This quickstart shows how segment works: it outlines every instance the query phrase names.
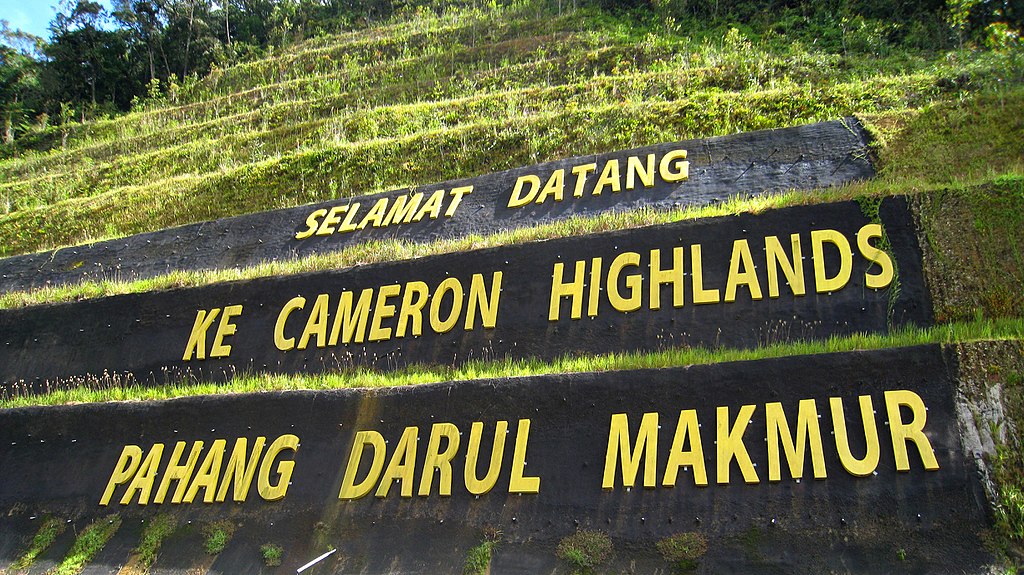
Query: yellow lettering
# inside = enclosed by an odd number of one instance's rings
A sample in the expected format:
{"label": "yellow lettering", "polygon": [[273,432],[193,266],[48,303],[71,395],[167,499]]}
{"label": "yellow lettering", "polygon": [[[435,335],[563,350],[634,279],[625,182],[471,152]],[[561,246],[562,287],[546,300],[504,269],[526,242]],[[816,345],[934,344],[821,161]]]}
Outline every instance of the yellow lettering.
{"label": "yellow lettering", "polygon": [[128,505],[134,497],[135,493],[139,492],[138,505],[147,505],[149,500],[161,460],[164,447],[162,443],[156,443],[150,450],[136,472],[132,481],[120,500],[121,505]]}
{"label": "yellow lettering", "polygon": [[815,401],[811,398],[799,401],[798,416],[796,427],[796,439],[792,437],[781,403],[775,402],[766,404],[765,409],[766,414],[769,481],[781,481],[779,444],[781,440],[792,478],[802,479],[806,447],[809,441],[814,479],[825,479],[826,474],[820,429]]}
{"label": "yellow lettering", "polygon": [[[532,201],[536,195],[540,187],[540,178],[536,175],[530,174],[526,174],[518,177],[507,205],[508,208],[517,208],[526,205]],[[524,194],[524,190],[528,187],[529,191]]]}
{"label": "yellow lettering", "polygon": [[602,485],[603,489],[612,489],[615,485],[615,477],[618,465],[621,461],[623,487],[634,487],[642,455],[644,463],[644,486],[648,488],[656,487],[656,463],[658,440],[658,412],[643,414],[635,445],[631,443],[627,413],[612,414],[606,451]]}
{"label": "yellow lettering", "polygon": [[107,506],[111,497],[117,486],[123,484],[132,478],[139,466],[142,458],[142,451],[140,447],[132,445],[125,445],[99,502],[100,506]]}
{"label": "yellow lettering", "polygon": [[465,484],[468,491],[475,496],[487,493],[494,487],[498,478],[503,455],[508,425],[507,421],[497,421],[495,431],[488,470],[483,479],[478,479],[476,473],[484,424],[480,422],[473,422],[466,456],[466,463],[464,473]]}
{"label": "yellow lettering", "polygon": [[483,328],[493,328],[496,323],[503,273],[497,270],[492,276],[492,280],[489,299],[486,295],[486,288],[482,274],[474,274],[472,278],[465,327],[466,332],[474,329],[477,310],[479,311]]}
{"label": "yellow lettering", "polygon": [[735,458],[746,483],[751,484],[760,482],[757,475],[743,441],[743,435],[748,424],[755,411],[755,405],[744,405],[740,409],[734,424],[730,427],[729,418],[729,408],[725,406],[717,407],[717,483],[727,485],[730,481],[730,462]]}
{"label": "yellow lettering", "polygon": [[694,304],[703,304],[718,303],[720,300],[720,293],[718,289],[705,289],[703,282],[701,248],[700,244],[691,244],[692,287]]}
{"label": "yellow lettering", "polygon": [[358,225],[357,229],[364,229],[372,223],[373,227],[380,227],[388,206],[389,200],[387,197],[383,197],[377,200],[371,210],[366,214]]}
{"label": "yellow lettering", "polygon": [[867,260],[879,266],[879,272],[875,274],[865,273],[865,283],[868,288],[879,289],[889,286],[894,279],[894,265],[889,255],[885,251],[871,245],[869,240],[873,238],[883,238],[883,231],[880,225],[876,223],[869,223],[861,228],[857,234],[858,249]]}
{"label": "yellow lettering", "polygon": [[360,203],[353,203],[348,207],[348,211],[345,218],[337,232],[347,232],[354,231],[357,227],[354,221],[356,215],[360,207]]}
{"label": "yellow lettering", "polygon": [[231,346],[223,343],[224,338],[235,334],[237,329],[236,324],[230,322],[231,318],[240,316],[243,309],[243,305],[232,305],[224,308],[224,312],[221,316],[221,320],[216,333],[211,350],[211,357],[217,358],[222,357],[229,357],[231,350]]}
{"label": "yellow lettering", "polygon": [[328,346],[336,346],[340,334],[344,345],[351,342],[360,343],[365,342],[366,329],[373,292],[373,288],[365,288],[361,292],[354,311],[352,307],[352,291],[343,291],[341,294],[330,336],[328,342]]}
{"label": "yellow lettering", "polygon": [[632,274],[626,277],[625,283],[629,295],[626,299],[620,295],[618,282],[619,276],[625,266],[639,267],[640,255],[634,252],[625,252],[617,256],[611,263],[608,272],[608,299],[614,309],[621,312],[628,312],[640,309],[642,296],[642,277],[638,274]]}
{"label": "yellow lettering", "polygon": [[[842,234],[834,230],[811,230],[812,254],[814,262],[816,289],[818,293],[836,291],[844,287],[849,281],[852,271],[852,254],[849,243]],[[840,255],[840,268],[834,277],[828,278],[826,274],[824,256],[824,246],[826,242],[831,243],[838,248]]]}
{"label": "yellow lettering", "polygon": [[517,434],[514,449],[512,467],[509,488],[509,493],[539,493],[540,481],[539,477],[524,476],[525,471],[530,425],[530,419],[521,419],[518,423]]}
{"label": "yellow lettering", "polygon": [[418,336],[422,334],[422,311],[427,301],[429,289],[426,283],[418,281],[406,283],[396,329],[396,337],[405,337],[410,320],[412,324],[412,335]]}
{"label": "yellow lettering", "polygon": [[178,441],[175,446],[163,474],[162,480],[153,501],[159,504],[164,502],[168,490],[172,481],[177,482],[175,491],[171,499],[171,503],[181,503],[186,490],[204,445],[204,441],[196,441],[193,445],[185,465],[178,465],[187,443],[183,441]]}
{"label": "yellow lettering", "polygon": [[342,221],[340,215],[348,210],[349,206],[335,206],[326,215],[326,217],[315,234],[319,236],[324,236],[333,234],[336,230],[335,226]]}
{"label": "yellow lettering", "polygon": [[[347,464],[339,494],[339,499],[359,499],[369,494],[380,475],[383,468],[386,451],[386,444],[384,438],[379,432],[370,430],[356,432],[353,444]],[[373,449],[373,460],[366,476],[361,482],[355,483],[364,449],[367,445]]]}
{"label": "yellow lettering", "polygon": [[300,240],[305,239],[313,235],[314,233],[320,225],[319,218],[324,217],[327,213],[327,209],[318,209],[310,213],[305,222],[307,229],[296,233],[295,239]]}
{"label": "yellow lettering", "polygon": [[780,241],[776,236],[769,236],[765,237],[769,294],[770,298],[779,298],[780,292],[778,270],[782,270],[793,294],[799,296],[805,295],[804,275],[801,246],[799,234],[791,234],[792,259],[787,258]]}
{"label": "yellow lettering", "polygon": [[663,180],[670,183],[687,180],[688,178],[688,172],[689,162],[684,160],[687,156],[687,150],[673,150],[665,155],[662,159],[659,165],[659,172]]}
{"label": "yellow lettering", "polygon": [[[435,470],[439,473],[439,496],[450,496],[452,491],[452,479],[453,475],[451,461],[454,457],[460,444],[460,432],[454,424],[448,423],[438,423],[433,425],[423,466],[423,471],[418,492],[418,496],[429,496],[432,488],[433,479]],[[442,438],[446,441],[446,447],[442,453],[440,446]]]}
{"label": "yellow lettering", "polygon": [[[695,486],[708,486],[708,481],[696,410],[681,410],[662,485],[670,487],[675,486],[679,467],[688,465],[693,468]],[[682,450],[688,437],[691,450]]]}
{"label": "yellow lettering", "polygon": [[549,321],[558,321],[560,313],[560,302],[562,297],[571,297],[571,319],[578,319],[582,318],[583,287],[586,263],[583,259],[575,263],[575,279],[569,283],[562,282],[564,265],[561,261],[554,264],[549,309]]}
{"label": "yellow lettering", "polygon": [[398,224],[411,222],[417,210],[422,199],[423,193],[416,193],[411,196],[406,195],[402,195],[395,198],[391,208],[387,215],[382,222],[380,226],[387,226],[393,223]]}
{"label": "yellow lettering", "polygon": [[[908,442],[913,443],[917,449],[925,469],[931,471],[938,470],[939,466],[932,448],[928,439],[923,432],[926,421],[927,410],[920,396],[910,390],[897,390],[884,393],[897,471],[910,471],[910,465],[907,447]],[[909,407],[912,415],[910,423],[904,423],[901,414],[901,407]]]}
{"label": "yellow lettering", "polygon": [[277,438],[268,449],[259,470],[257,491],[263,499],[269,501],[280,500],[286,495],[294,468],[294,461],[286,460],[278,462],[276,470],[272,471],[278,475],[278,484],[270,484],[270,477],[274,463],[282,451],[289,450],[295,453],[299,444],[299,438],[291,434],[286,434]]}
{"label": "yellow lettering", "polygon": [[206,336],[207,332],[220,312],[220,308],[214,308],[209,312],[201,309],[197,311],[197,316],[190,334],[183,357],[183,361],[191,361],[194,352],[198,360],[203,360],[206,356]]}
{"label": "yellow lettering", "polygon": [[631,190],[635,189],[635,181],[638,176],[645,187],[649,188],[654,186],[654,172],[655,154],[648,154],[646,158],[646,167],[637,156],[629,156],[627,163],[626,190]]}
{"label": "yellow lettering", "polygon": [[589,317],[596,317],[598,312],[600,297],[603,258],[599,257],[592,258],[589,284],[588,288],[587,311]]}
{"label": "yellow lettering", "polygon": [[284,329],[288,318],[292,312],[304,308],[306,301],[305,297],[297,296],[287,302],[283,307],[275,323],[274,338],[275,344],[278,349],[282,351],[287,351],[295,348],[295,338],[286,338],[284,335]]}
{"label": "yellow lettering", "polygon": [[407,427],[404,432],[384,472],[377,490],[375,496],[379,498],[387,497],[393,480],[401,482],[401,497],[406,498],[413,497],[413,485],[416,462],[416,446],[418,438],[418,427]]}
{"label": "yellow lettering", "polygon": [[[763,298],[748,242],[745,238],[734,241],[726,289],[725,302],[735,302],[738,284],[747,285],[753,300],[759,300]],[[742,266],[743,271],[739,271]]]}
{"label": "yellow lettering", "polygon": [[297,348],[301,350],[306,349],[311,336],[315,335],[317,339],[316,347],[321,348],[325,346],[327,338],[327,328],[329,320],[329,311],[330,303],[328,294],[320,294],[315,301],[300,339]]}
{"label": "yellow lettering", "polygon": [[607,186],[614,192],[621,192],[621,185],[619,163],[618,159],[612,159],[607,161],[598,180],[595,185],[592,195],[596,196],[601,194],[603,188]]}
{"label": "yellow lettering", "polygon": [[584,192],[584,187],[587,179],[587,175],[596,171],[596,163],[589,163],[572,167],[572,173],[576,178],[573,195],[575,197],[582,197]]}
{"label": "yellow lettering", "polygon": [[449,206],[444,215],[447,217],[452,217],[460,204],[464,195],[471,194],[473,190],[473,186],[471,184],[470,186],[456,187],[449,192],[453,198]]}
{"label": "yellow lettering", "polygon": [[435,191],[417,213],[413,220],[415,222],[421,221],[425,216],[429,216],[430,219],[436,219],[439,217],[445,194],[445,189]]}
{"label": "yellow lettering", "polygon": [[657,310],[661,309],[661,286],[667,283],[672,285],[673,301],[673,307],[678,308],[684,306],[684,289],[683,280],[684,270],[683,265],[684,253],[681,245],[673,248],[672,256],[673,262],[673,267],[662,270],[661,265],[661,249],[651,249],[650,274],[650,310]]}
{"label": "yellow lettering", "polygon": [[383,341],[391,338],[392,329],[389,327],[382,327],[382,321],[395,316],[396,306],[387,303],[387,298],[398,296],[402,289],[401,284],[393,284],[379,287],[376,302],[374,306],[374,314],[369,333],[369,341]]}
{"label": "yellow lettering", "polygon": [[564,186],[564,169],[556,169],[552,174],[536,200],[538,204],[542,203],[546,200],[548,196],[552,196],[555,202],[559,202],[563,200]]}
{"label": "yellow lettering", "polygon": [[247,458],[247,451],[248,439],[243,437],[236,440],[223,477],[216,495],[216,502],[224,502],[229,488],[233,488],[232,493],[233,500],[237,502],[244,502],[248,495],[249,490],[257,469],[257,465],[266,443],[266,438],[260,435],[254,442],[252,454]]}
{"label": "yellow lettering", "polygon": [[198,493],[199,489],[204,489],[204,503],[210,503],[214,502],[226,445],[226,440],[218,439],[213,442],[209,451],[200,465],[192,482],[185,494],[183,503],[192,503]]}
{"label": "yellow lettering", "polygon": [[841,464],[848,473],[857,476],[866,476],[871,474],[877,467],[880,455],[880,446],[872,402],[870,395],[861,395],[859,401],[865,439],[866,451],[862,459],[855,458],[851,452],[842,399],[838,397],[830,397],[830,404],[837,450]]}
{"label": "yellow lettering", "polygon": [[[431,328],[437,333],[446,333],[454,328],[459,319],[464,297],[463,289],[460,281],[452,276],[442,281],[438,286],[430,303],[430,320]],[[442,319],[439,312],[445,296],[449,291],[452,295],[452,306],[447,318]]]}

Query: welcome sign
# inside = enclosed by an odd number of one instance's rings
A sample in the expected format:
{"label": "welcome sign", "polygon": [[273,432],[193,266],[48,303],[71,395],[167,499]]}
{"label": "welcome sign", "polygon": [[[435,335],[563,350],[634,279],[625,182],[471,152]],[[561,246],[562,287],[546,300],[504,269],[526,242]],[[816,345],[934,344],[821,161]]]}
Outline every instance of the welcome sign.
{"label": "welcome sign", "polygon": [[360,364],[385,369],[416,363],[457,364],[473,358],[552,358],[567,354],[698,346],[752,347],[759,344],[862,332],[885,332],[894,326],[932,322],[912,220],[903,198],[881,203],[878,222],[870,220],[854,202],[774,210],[768,213],[671,224],[353,268],[0,312],[0,367],[5,385],[36,389],[58,380],[75,384],[103,374],[129,374],[134,381],[159,383],[185,376],[219,380],[242,372],[307,373]]}
{"label": "welcome sign", "polygon": [[357,242],[392,238],[423,242],[530,226],[574,216],[645,207],[664,209],[702,205],[755,195],[829,187],[874,176],[865,135],[856,119],[847,119],[797,127],[686,141],[572,158],[465,179],[371,195],[361,195],[309,205],[199,223],[124,238],[0,260],[0,290],[9,291],[89,279],[131,279],[155,276],[173,270],[209,269],[255,265],[261,262],[335,251]]}
{"label": "welcome sign", "polygon": [[[432,525],[417,535],[426,547],[469,529],[496,528],[512,550],[507,561],[527,562],[551,551],[529,547],[531,541],[554,541],[581,528],[601,529],[619,540],[653,541],[685,529],[703,532],[711,543],[706,563],[727,570],[728,558],[745,548],[733,537],[756,527],[793,548],[848,537],[860,546],[831,554],[875,552],[864,570],[882,572],[897,559],[888,546],[920,535],[956,556],[954,564],[965,568],[985,561],[977,535],[985,519],[972,464],[960,444],[955,397],[956,380],[939,346],[930,346],[651,370],[556,375],[375,390],[310,391],[183,399],[160,402],[10,410],[0,414],[0,466],[13,472],[0,475],[0,505],[29,501],[33,506],[136,517],[172,509],[194,519],[230,515],[236,523],[254,525],[251,540],[274,538],[274,523],[290,516],[301,543],[295,559],[318,554],[308,546],[318,522],[360,537],[408,524]],[[394,560],[395,548],[384,539],[371,554],[379,562]],[[357,541],[337,541],[343,553],[352,554]]]}

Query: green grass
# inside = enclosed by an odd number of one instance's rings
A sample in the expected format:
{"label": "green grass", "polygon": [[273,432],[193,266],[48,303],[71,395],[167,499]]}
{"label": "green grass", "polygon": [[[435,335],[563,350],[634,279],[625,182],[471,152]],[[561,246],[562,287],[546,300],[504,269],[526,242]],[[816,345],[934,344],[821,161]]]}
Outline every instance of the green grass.
{"label": "green grass", "polygon": [[[944,207],[949,198],[965,198],[974,214],[970,222],[991,246],[1018,246],[1024,226],[1018,215],[1024,213],[1019,190],[1024,167],[1024,138],[1018,138],[1024,116],[1024,88],[973,96],[963,102],[934,104],[918,112],[904,111],[867,117],[867,127],[876,137],[882,167],[878,179],[809,195],[795,194],[731,202],[710,208],[656,212],[648,210],[573,219],[528,229],[421,245],[398,241],[375,241],[351,247],[335,254],[320,255],[294,261],[269,263],[240,270],[178,272],[136,282],[104,281],[0,295],[0,307],[16,307],[178,287],[205,285],[217,282],[298,273],[514,243],[688,219],[760,210],[797,204],[913,192],[927,192],[920,211],[930,221],[940,222],[953,218]],[[124,199],[115,194],[89,201],[90,210],[122,213]],[[209,192],[219,203],[252,201],[256,193],[239,190],[237,194],[218,195],[225,191],[215,186]],[[284,177],[290,172],[264,171],[249,167],[251,187],[261,189],[267,178]],[[986,297],[993,301],[1014,297],[1013,284],[1004,282]],[[932,226],[937,243],[958,243],[962,239],[958,229],[951,229],[952,235],[943,239],[942,229]],[[140,195],[171,203],[157,186],[150,191],[140,191]],[[11,216],[29,227],[36,225],[28,212]],[[74,220],[82,216],[71,210],[64,217]],[[943,310],[939,318],[962,317]],[[47,221],[37,225],[59,227],[59,223]],[[398,159],[381,158],[380,162],[397,163]],[[351,161],[367,161],[357,153]],[[972,307],[961,302],[952,305],[962,308]],[[153,223],[146,220],[138,231]],[[1006,236],[1015,241],[999,243]],[[574,134],[585,142],[584,134]]]}
{"label": "green grass", "polygon": [[16,573],[25,570],[33,565],[38,556],[47,550],[61,533],[65,530],[67,523],[58,517],[50,516],[42,520],[39,528],[31,541],[27,550],[23,553],[9,566],[8,571]]}
{"label": "green grass", "polygon": [[265,564],[269,567],[273,567],[281,565],[283,556],[283,548],[279,545],[271,543],[266,543],[260,546],[260,552]]}
{"label": "green grass", "polygon": [[216,555],[223,551],[226,547],[234,533],[235,527],[234,523],[227,519],[214,521],[205,525],[203,529],[204,540],[203,547],[206,552],[211,555]]}
{"label": "green grass", "polygon": [[815,341],[767,342],[755,349],[739,349],[675,348],[651,353],[625,352],[591,356],[570,356],[551,361],[524,359],[509,359],[497,361],[471,361],[459,367],[417,365],[394,371],[383,372],[364,368],[353,368],[331,373],[311,375],[241,375],[223,384],[184,381],[158,386],[143,386],[133,382],[92,378],[67,385],[54,384],[48,394],[24,394],[15,389],[4,390],[0,396],[0,409],[40,405],[58,405],[90,402],[159,400],[188,396],[294,390],[310,390],[389,387],[453,381],[530,376],[543,374],[659,368],[840,352],[988,340],[1024,340],[1024,318],[979,319],[968,322],[960,322],[927,328],[906,327],[887,334],[858,334]]}
{"label": "green grass", "polygon": [[493,553],[498,543],[492,540],[487,540],[468,550],[463,570],[463,575],[485,575],[488,571],[492,558]]}
{"label": "green grass", "polygon": [[558,544],[555,553],[557,557],[573,566],[575,573],[592,573],[594,568],[602,564],[611,556],[613,549],[613,544],[609,536],[603,532],[587,530],[581,530],[562,539]]}
{"label": "green grass", "polygon": [[695,570],[701,557],[708,551],[708,540],[701,532],[690,532],[683,532],[658,540],[655,545],[658,551],[666,561],[672,564],[678,573],[688,573]]}
{"label": "green grass", "polygon": [[149,567],[154,563],[164,540],[175,532],[177,525],[177,518],[171,513],[161,513],[152,517],[144,529],[138,547],[133,551],[137,556],[135,567],[142,572],[147,572]]}
{"label": "green grass", "polygon": [[[11,255],[272,208],[466,177],[563,157],[683,139],[807,123],[850,114],[906,114],[946,106],[955,110],[976,96],[992,94],[1019,108],[1024,59],[1018,52],[968,51],[938,53],[908,49],[845,49],[841,54],[814,47],[814,43],[771,35],[749,38],[738,32],[685,30],[591,10],[555,15],[530,5],[493,10],[452,10],[442,16],[401,17],[379,28],[313,40],[262,59],[218,70],[122,117],[47,129],[37,136],[38,151],[5,148],[0,164],[0,254]],[[72,130],[66,149],[45,149],[65,130]],[[970,147],[980,164],[990,149]]]}
{"label": "green grass", "polygon": [[121,525],[121,518],[116,514],[100,518],[89,525],[79,534],[71,548],[60,564],[48,571],[46,575],[74,575],[81,572],[103,548],[109,540],[116,532]]}

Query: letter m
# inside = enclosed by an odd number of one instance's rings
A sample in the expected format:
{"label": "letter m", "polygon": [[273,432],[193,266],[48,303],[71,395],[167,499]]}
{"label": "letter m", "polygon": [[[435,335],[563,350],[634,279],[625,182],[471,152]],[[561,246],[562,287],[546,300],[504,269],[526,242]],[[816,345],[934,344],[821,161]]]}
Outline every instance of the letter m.
{"label": "letter m", "polygon": [[656,468],[658,433],[658,413],[644,413],[634,446],[630,440],[628,414],[612,414],[606,454],[602,488],[607,489],[614,488],[616,471],[620,461],[622,469],[622,484],[626,487],[634,486],[642,457],[644,464],[644,487],[656,487]]}

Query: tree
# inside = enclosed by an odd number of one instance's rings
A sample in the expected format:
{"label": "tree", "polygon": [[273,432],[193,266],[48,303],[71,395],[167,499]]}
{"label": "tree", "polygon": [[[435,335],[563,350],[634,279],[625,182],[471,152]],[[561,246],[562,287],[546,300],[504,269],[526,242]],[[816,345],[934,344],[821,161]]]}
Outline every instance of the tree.
{"label": "tree", "polygon": [[123,110],[127,108],[133,94],[139,90],[138,86],[125,85],[125,80],[129,77],[127,56],[128,48],[126,31],[121,29],[108,30],[109,16],[99,3],[88,0],[64,0],[51,26],[51,40],[45,50],[48,60],[46,68],[48,80],[57,100],[62,101],[89,102],[94,109],[99,102],[108,102]]}
{"label": "tree", "polygon": [[3,118],[2,138],[4,143],[14,142],[15,126],[25,120],[33,108],[30,101],[38,96],[38,80],[39,62],[32,56],[38,53],[41,39],[18,30],[11,30],[7,22],[0,19],[0,38],[3,42],[0,46],[0,114]]}
{"label": "tree", "polygon": [[147,81],[151,82],[155,79],[167,79],[171,73],[164,48],[164,37],[167,15],[165,9],[165,2],[158,0],[114,0],[113,16],[130,32],[130,47],[137,50],[139,46],[144,47],[146,64],[148,69]]}

